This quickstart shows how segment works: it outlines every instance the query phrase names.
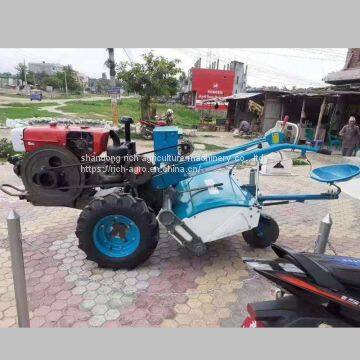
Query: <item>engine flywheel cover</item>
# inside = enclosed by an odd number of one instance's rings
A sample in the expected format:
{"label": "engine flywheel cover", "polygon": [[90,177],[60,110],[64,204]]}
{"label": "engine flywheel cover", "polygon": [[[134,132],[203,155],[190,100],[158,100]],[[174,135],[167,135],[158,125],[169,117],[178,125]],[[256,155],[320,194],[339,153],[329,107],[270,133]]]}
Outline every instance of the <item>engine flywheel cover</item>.
{"label": "engine flywheel cover", "polygon": [[[21,176],[25,187],[28,193],[27,199],[31,202],[37,205],[60,206],[62,205],[67,206],[81,194],[85,180],[85,173],[81,172],[80,160],[68,149],[56,146],[48,146],[25,155],[22,164],[22,172]],[[75,166],[63,167],[65,165],[73,165]]]}

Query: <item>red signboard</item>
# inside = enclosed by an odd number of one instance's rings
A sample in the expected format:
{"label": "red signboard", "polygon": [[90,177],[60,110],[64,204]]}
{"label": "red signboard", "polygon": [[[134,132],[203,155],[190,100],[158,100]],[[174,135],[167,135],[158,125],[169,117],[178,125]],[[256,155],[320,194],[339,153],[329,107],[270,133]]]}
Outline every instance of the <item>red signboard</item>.
{"label": "red signboard", "polygon": [[233,89],[235,73],[233,71],[225,70],[208,69],[196,68],[192,68],[192,91],[196,93],[196,108],[203,108],[202,101],[204,100],[224,97],[229,96],[233,94]]}

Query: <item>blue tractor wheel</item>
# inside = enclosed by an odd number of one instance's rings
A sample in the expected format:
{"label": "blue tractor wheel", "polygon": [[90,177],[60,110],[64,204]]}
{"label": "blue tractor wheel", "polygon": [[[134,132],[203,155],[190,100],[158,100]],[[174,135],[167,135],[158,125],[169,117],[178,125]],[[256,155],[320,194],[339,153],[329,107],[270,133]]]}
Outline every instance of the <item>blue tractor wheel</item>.
{"label": "blue tractor wheel", "polygon": [[279,227],[275,220],[271,217],[269,215],[261,214],[259,220],[258,226],[257,227],[242,233],[243,237],[247,244],[254,248],[265,248],[269,246],[273,243],[275,243],[279,235]]}
{"label": "blue tractor wheel", "polygon": [[122,258],[130,255],[139,247],[141,235],[138,226],[128,217],[121,215],[107,215],[99,220],[96,224],[93,231],[93,241],[98,250],[109,257]]}
{"label": "blue tractor wheel", "polygon": [[145,203],[142,199],[132,197],[131,195],[114,192],[102,198],[96,198],[87,205],[80,215],[76,231],[76,234],[79,239],[79,246],[86,254],[88,259],[94,261],[101,267],[116,269],[124,268],[129,269],[136,267],[147,259],[152,253],[156,247],[158,241],[159,235],[158,225],[154,213]]}

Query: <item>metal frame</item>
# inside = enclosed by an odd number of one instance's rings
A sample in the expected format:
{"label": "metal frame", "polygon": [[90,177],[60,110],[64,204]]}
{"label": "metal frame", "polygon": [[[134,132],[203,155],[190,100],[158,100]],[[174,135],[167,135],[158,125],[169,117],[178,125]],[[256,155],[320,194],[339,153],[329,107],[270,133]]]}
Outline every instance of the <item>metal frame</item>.
{"label": "metal frame", "polygon": [[[279,194],[259,195],[259,160],[264,155],[285,150],[300,150],[303,157],[307,151],[318,152],[320,148],[311,146],[297,145],[298,131],[296,134],[294,143],[285,143],[285,135],[281,132],[273,131],[260,138],[243,145],[216,153],[201,160],[190,158],[180,162],[165,165],[152,179],[152,188],[164,191],[164,201],[163,206],[158,215],[158,220],[178,242],[187,247],[192,247],[199,253],[203,252],[206,241],[201,227],[197,228],[191,228],[194,221],[199,222],[199,215],[208,214],[215,209],[230,206],[246,207],[250,210],[256,209],[260,213],[263,206],[286,204],[292,202],[304,202],[310,200],[323,200],[338,199],[341,189],[333,183],[329,183],[337,189],[319,194]],[[245,203],[231,204],[225,200],[216,203],[212,202],[207,203],[207,196],[203,199],[193,199],[198,193],[209,192],[211,198],[210,187],[196,185],[191,188],[190,184],[195,177],[209,172],[208,180],[213,180],[216,187],[225,194],[230,192],[234,184],[245,193],[249,194],[253,200],[251,204]],[[251,170],[248,184],[242,184],[231,178],[230,184],[217,181],[211,178],[211,172],[215,174],[217,170],[230,166],[229,176],[231,177],[234,166],[253,159],[257,160],[257,167]],[[189,192],[191,197],[183,203],[186,207],[189,201],[195,209],[196,203],[207,204],[203,209],[191,212],[184,218],[176,207],[176,201],[183,192]],[[181,191],[183,180],[191,179],[186,183],[187,191]],[[226,216],[225,212],[219,212],[218,217]],[[239,218],[238,222],[244,221]],[[256,225],[252,223],[251,228]],[[234,192],[234,197],[238,196]],[[203,182],[202,178],[199,182]]]}
{"label": "metal frame", "polygon": [[261,145],[269,140],[262,138],[256,141],[225,151],[217,153],[202,160],[197,160],[190,158],[186,160],[172,165],[170,169],[167,168],[162,170],[152,178],[152,185],[156,190],[161,190],[177,184],[181,181],[195,176],[201,174],[229,166],[238,164],[256,158],[260,158],[271,153],[286,150],[300,150],[303,156],[307,151],[314,152],[318,152],[320,148],[293,144],[270,144],[269,146],[260,148],[249,149],[257,145]]}

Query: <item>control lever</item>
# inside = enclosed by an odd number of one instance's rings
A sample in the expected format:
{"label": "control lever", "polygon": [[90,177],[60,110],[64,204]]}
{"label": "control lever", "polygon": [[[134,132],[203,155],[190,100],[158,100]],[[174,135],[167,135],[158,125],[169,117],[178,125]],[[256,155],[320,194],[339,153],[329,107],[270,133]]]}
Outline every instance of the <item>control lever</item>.
{"label": "control lever", "polygon": [[184,193],[196,191],[202,191],[212,188],[217,188],[223,186],[223,183],[217,183],[215,184],[214,184],[207,186],[200,187],[194,188],[188,190],[178,191],[178,193]]}
{"label": "control lever", "polygon": [[121,123],[124,124],[125,132],[125,141],[126,143],[130,143],[131,141],[131,137],[130,124],[134,123],[133,119],[131,117],[127,117],[125,116],[121,118]]}

